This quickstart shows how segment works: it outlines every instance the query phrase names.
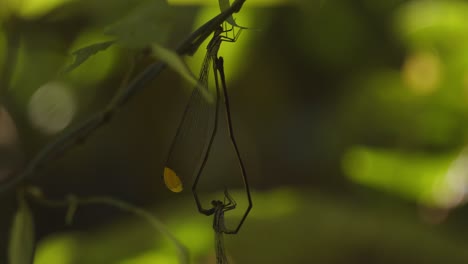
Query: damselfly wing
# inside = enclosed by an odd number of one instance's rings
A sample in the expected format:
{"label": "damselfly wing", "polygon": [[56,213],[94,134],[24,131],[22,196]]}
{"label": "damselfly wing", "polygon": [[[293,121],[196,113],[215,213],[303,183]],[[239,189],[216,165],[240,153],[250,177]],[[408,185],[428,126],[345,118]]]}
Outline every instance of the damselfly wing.
{"label": "damselfly wing", "polygon": [[182,119],[179,125],[175,136],[170,147],[163,174],[164,183],[168,189],[174,192],[181,192],[183,189],[183,182],[197,174],[202,159],[206,154],[209,148],[208,144],[215,128],[216,129],[218,100],[214,103],[207,99],[205,95],[210,93],[208,86],[208,81],[209,73],[217,56],[219,48],[223,39],[222,35],[223,31],[221,26],[214,34],[207,47],[207,51],[199,75],[199,84],[194,89],[184,111]]}

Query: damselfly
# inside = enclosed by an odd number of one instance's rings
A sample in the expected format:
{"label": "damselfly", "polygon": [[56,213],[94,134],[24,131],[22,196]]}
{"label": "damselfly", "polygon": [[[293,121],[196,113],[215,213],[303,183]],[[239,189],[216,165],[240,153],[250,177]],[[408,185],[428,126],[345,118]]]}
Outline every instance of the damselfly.
{"label": "damselfly", "polygon": [[[246,193],[248,202],[248,206],[241,220],[236,228],[232,230],[224,230],[223,233],[234,234],[238,232],[246,218],[252,207],[252,202],[245,168],[234,136],[230,111],[230,107],[225,78],[223,58],[218,56],[219,49],[222,42],[235,42],[241,31],[239,31],[232,39],[223,34],[229,31],[234,31],[234,29],[224,30],[221,25],[214,33],[213,37],[207,47],[207,52],[201,68],[199,80],[200,85],[195,88],[187,105],[173,141],[170,148],[168,157],[165,166],[163,176],[165,184],[171,191],[180,192],[183,188],[181,178],[187,178],[194,175],[195,179],[192,186],[192,191],[194,195],[199,212],[208,215],[213,214],[214,206],[209,209],[204,209],[197,194],[197,186],[202,172],[207,162],[213,141],[217,132],[220,103],[220,95],[222,93],[225,110],[227,123],[230,139],[236,154]],[[211,66],[214,72],[215,90],[215,103],[210,103],[202,94],[208,92],[208,76]],[[219,90],[222,85],[222,92]]]}
{"label": "damselfly", "polygon": [[[242,175],[249,205],[248,206],[241,220],[235,229],[230,229],[226,227],[224,219],[225,212],[235,209],[237,205],[235,201],[230,195],[226,188],[224,192],[224,202],[217,200],[213,200],[211,203],[212,207],[208,209],[203,208],[199,199],[196,189],[202,171],[208,159],[212,143],[216,133],[216,126],[208,144],[208,150],[202,162],[201,167],[195,179],[192,189],[197,205],[199,212],[208,216],[213,215],[214,213],[213,227],[215,234],[215,244],[217,264],[227,264],[228,262],[225,251],[223,234],[236,234],[240,229],[248,214],[252,207],[252,203],[250,191],[245,168],[241,158],[239,150],[234,136],[230,111],[230,105],[227,91],[225,75],[224,74],[224,62],[223,57],[215,58],[215,64],[214,68],[216,89],[217,95],[220,94],[218,78],[218,72],[221,80],[221,85],[223,89],[224,103],[226,115],[226,119],[231,142],[235,151]],[[216,100],[219,101],[219,95]],[[217,110],[215,116],[217,119]]]}

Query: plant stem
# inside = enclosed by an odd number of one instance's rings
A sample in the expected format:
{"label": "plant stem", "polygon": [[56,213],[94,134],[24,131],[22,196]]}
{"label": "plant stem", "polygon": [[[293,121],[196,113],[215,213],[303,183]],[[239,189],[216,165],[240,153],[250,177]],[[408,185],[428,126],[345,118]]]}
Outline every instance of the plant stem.
{"label": "plant stem", "polygon": [[166,227],[160,220],[148,211],[126,202],[112,197],[103,196],[87,197],[78,197],[74,195],[68,195],[66,199],[62,200],[53,200],[44,197],[41,192],[37,192],[37,188],[33,187],[27,189],[35,191],[29,191],[28,194],[35,199],[34,200],[43,205],[49,207],[69,207],[73,212],[71,215],[67,214],[67,218],[72,217],[78,206],[91,205],[104,205],[113,207],[120,210],[134,215],[146,221],[156,230],[168,238],[176,247],[179,253],[180,263],[184,264],[189,263],[189,254],[187,249]]}

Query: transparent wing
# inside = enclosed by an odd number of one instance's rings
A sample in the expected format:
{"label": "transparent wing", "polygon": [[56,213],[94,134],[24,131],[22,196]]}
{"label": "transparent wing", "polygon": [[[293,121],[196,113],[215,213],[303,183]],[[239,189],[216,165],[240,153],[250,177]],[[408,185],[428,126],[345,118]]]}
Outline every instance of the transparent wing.
{"label": "transparent wing", "polygon": [[213,62],[213,57],[211,53],[207,52],[200,73],[199,84],[193,91],[184,112],[182,119],[170,148],[163,175],[164,181],[168,189],[174,192],[181,192],[183,189],[183,182],[192,178],[196,172],[202,158],[207,151],[206,147],[214,128],[214,117],[216,108],[216,104],[207,100],[203,93],[209,93],[208,86],[208,78],[210,69]]}
{"label": "transparent wing", "polygon": [[219,232],[215,231],[215,247],[217,264],[228,264],[228,260],[226,254],[226,252],[224,244],[224,237],[222,232]]}

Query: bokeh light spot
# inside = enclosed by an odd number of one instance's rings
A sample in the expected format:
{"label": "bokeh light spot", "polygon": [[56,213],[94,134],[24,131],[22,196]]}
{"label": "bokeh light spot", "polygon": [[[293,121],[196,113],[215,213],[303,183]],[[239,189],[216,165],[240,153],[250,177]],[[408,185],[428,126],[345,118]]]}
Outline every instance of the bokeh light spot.
{"label": "bokeh light spot", "polygon": [[34,93],[29,102],[28,109],[30,120],[35,127],[45,134],[54,134],[62,130],[68,126],[72,120],[75,114],[77,109],[74,96],[72,94],[70,89],[66,84],[59,82],[49,82],[42,86]]}
{"label": "bokeh light spot", "polygon": [[426,52],[422,52],[409,55],[406,59],[402,69],[402,76],[404,81],[408,88],[416,94],[421,95],[425,95],[433,93],[439,86],[441,79],[441,64],[439,58],[434,54]]}

